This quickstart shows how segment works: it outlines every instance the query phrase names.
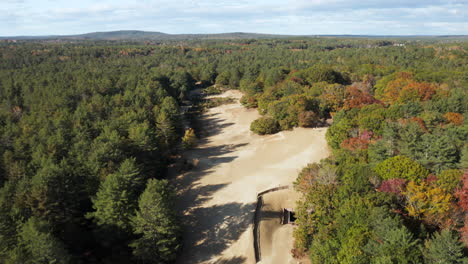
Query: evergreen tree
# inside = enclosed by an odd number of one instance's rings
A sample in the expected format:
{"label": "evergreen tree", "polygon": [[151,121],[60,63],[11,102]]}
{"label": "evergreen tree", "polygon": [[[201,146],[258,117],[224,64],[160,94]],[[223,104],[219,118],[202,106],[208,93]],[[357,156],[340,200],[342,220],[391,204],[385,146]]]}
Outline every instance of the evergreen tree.
{"label": "evergreen tree", "polygon": [[122,162],[117,172],[109,175],[101,185],[93,201],[93,208],[96,210],[88,215],[93,218],[99,226],[103,226],[105,228],[114,227],[120,231],[127,232],[131,230],[130,220],[134,213],[137,207],[137,199],[143,188],[144,184],[144,178],[139,169],[134,158],[130,158]]}
{"label": "evergreen tree", "polygon": [[370,225],[372,229],[371,238],[367,244],[363,248],[365,252],[369,255],[372,263],[419,263],[421,254],[417,247],[419,242],[406,227],[402,225],[398,219],[389,215],[385,208],[375,208],[370,216],[371,220]]}
{"label": "evergreen tree", "polygon": [[32,216],[23,226],[19,234],[19,244],[17,248],[11,252],[10,258],[7,263],[43,264],[57,263],[58,264],[67,264],[72,263],[72,258],[62,243],[51,234],[51,227],[47,222],[41,221]]}
{"label": "evergreen tree", "polygon": [[7,182],[0,190],[0,263],[4,262],[4,260],[7,256],[9,251],[11,251],[15,246],[17,241],[16,240],[17,232],[16,228],[16,224],[12,214],[12,203],[16,189],[13,182]]}
{"label": "evergreen tree", "polygon": [[133,253],[137,258],[142,260],[146,263],[168,263],[174,260],[180,247],[180,243],[179,238],[180,234],[180,230],[173,207],[175,196],[174,190],[172,189],[167,180],[160,180],[150,179],[146,188],[139,200],[139,209],[132,222],[135,232],[140,237],[129,245],[133,248]]}
{"label": "evergreen tree", "polygon": [[84,204],[88,201],[90,192],[87,184],[90,184],[89,177],[86,171],[75,165],[69,164],[64,159],[60,164],[56,164],[50,161],[43,161],[42,167],[31,180],[31,188],[28,197],[28,202],[33,215],[46,220],[59,229],[63,229],[63,224],[70,224],[78,221]]}
{"label": "evergreen tree", "polygon": [[458,235],[453,234],[450,230],[446,229],[441,231],[434,234],[432,238],[425,241],[424,246],[423,254],[426,264],[447,264],[468,263],[468,258],[463,255],[463,250],[464,246],[459,240]]}
{"label": "evergreen tree", "polygon": [[445,169],[452,169],[456,168],[456,164],[459,159],[459,154],[456,148],[453,143],[453,139],[446,135],[442,133],[440,134],[434,134],[426,140],[429,147],[427,151],[428,153],[423,163],[426,164],[436,172],[438,173]]}

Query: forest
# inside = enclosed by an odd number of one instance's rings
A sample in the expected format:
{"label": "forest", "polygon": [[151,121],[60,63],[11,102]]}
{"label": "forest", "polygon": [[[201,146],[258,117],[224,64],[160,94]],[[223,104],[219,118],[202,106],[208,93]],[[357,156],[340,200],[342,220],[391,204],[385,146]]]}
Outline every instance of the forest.
{"label": "forest", "polygon": [[297,257],[308,256],[312,263],[466,263],[468,240],[468,160],[467,127],[468,42],[459,40],[322,38],[165,41],[138,43],[107,41],[0,41],[0,263],[172,263],[181,249],[181,224],[173,205],[177,196],[167,176],[167,170],[173,156],[192,144],[186,140],[195,132],[184,123],[184,107],[190,104],[188,95],[192,89],[215,85],[243,91],[242,104],[248,108],[256,108],[262,116],[251,124],[251,130],[259,135],[271,134],[297,127],[328,127],[327,140],[333,155],[319,163],[309,164],[298,176],[294,187],[303,194],[298,204],[293,255]]}

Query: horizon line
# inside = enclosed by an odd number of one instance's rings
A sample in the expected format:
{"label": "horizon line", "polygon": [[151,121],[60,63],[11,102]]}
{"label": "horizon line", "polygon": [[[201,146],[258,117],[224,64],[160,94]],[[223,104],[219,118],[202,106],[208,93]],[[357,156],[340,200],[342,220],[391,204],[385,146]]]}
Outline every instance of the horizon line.
{"label": "horizon line", "polygon": [[434,36],[432,37],[443,36],[468,36],[468,34],[403,34],[399,35],[391,34],[351,34],[347,33],[337,34],[293,34],[271,33],[250,32],[238,31],[223,32],[201,33],[170,33],[159,31],[154,31],[131,29],[124,29],[120,30],[98,31],[93,31],[81,33],[63,34],[49,34],[27,35],[0,35],[0,38],[7,38],[30,37],[60,37],[75,36],[91,34],[102,33],[125,32],[157,33],[168,35],[209,35],[232,34],[251,34],[264,35],[283,36],[300,37],[323,36],[359,36],[382,37],[419,37],[427,37]]}

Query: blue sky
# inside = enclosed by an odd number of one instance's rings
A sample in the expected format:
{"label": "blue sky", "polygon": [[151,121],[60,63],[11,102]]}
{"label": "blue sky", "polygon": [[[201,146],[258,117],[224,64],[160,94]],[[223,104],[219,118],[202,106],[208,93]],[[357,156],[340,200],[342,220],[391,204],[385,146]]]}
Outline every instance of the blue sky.
{"label": "blue sky", "polygon": [[219,0],[94,0],[0,0],[0,36],[27,35],[72,34],[100,31],[125,30],[130,29],[174,33],[211,33],[234,32],[250,32],[284,34],[351,34],[396,35],[427,34],[425,35],[468,34],[468,0],[282,0],[231,1]]}

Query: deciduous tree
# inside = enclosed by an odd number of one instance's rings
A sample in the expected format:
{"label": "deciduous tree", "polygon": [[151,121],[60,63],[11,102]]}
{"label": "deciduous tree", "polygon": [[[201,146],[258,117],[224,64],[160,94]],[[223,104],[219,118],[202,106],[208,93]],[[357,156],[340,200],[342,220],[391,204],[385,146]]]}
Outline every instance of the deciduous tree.
{"label": "deciduous tree", "polygon": [[424,182],[417,183],[413,181],[410,181],[407,186],[405,192],[403,192],[407,199],[406,209],[410,216],[425,220],[428,224],[438,225],[442,224],[448,216],[448,213],[451,208],[452,195],[447,193],[439,187],[433,187]]}
{"label": "deciduous tree", "polygon": [[424,179],[429,173],[429,171],[419,164],[413,160],[407,157],[403,156],[395,156],[384,161],[380,163],[375,167],[375,171],[385,180],[399,178],[418,182]]}

